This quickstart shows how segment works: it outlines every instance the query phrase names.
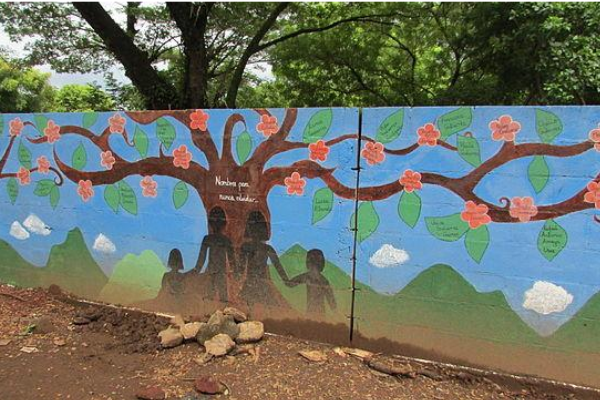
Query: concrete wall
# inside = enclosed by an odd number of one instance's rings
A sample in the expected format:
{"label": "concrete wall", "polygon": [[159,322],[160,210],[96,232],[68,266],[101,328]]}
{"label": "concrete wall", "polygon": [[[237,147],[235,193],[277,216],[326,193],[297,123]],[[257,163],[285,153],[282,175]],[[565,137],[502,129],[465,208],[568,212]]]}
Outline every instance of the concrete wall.
{"label": "concrete wall", "polygon": [[[600,387],[596,371],[600,364],[600,280],[598,254],[600,191],[599,187],[600,109],[593,107],[455,107],[431,108],[221,110],[82,114],[4,115],[0,149],[0,200],[2,204],[0,242],[0,281],[26,286],[56,285],[87,298],[157,310],[193,314],[207,312],[224,303],[237,305],[266,320],[271,330],[338,342],[346,341],[353,323],[355,345],[547,377]],[[353,267],[356,274],[354,311],[351,315]]]}

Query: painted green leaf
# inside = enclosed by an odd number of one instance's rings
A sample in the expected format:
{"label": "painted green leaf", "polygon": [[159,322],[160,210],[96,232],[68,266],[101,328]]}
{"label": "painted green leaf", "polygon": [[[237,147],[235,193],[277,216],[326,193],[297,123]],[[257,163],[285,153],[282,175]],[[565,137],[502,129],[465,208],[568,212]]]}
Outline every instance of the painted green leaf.
{"label": "painted green leaf", "polygon": [[456,241],[462,237],[469,229],[469,227],[467,223],[460,218],[460,213],[458,213],[443,217],[426,217],[425,220],[428,231],[435,237],[438,239],[449,242]]}
{"label": "painted green leaf", "polygon": [[72,167],[75,169],[79,170],[83,170],[85,167],[87,163],[87,154],[83,144],[80,143],[76,149],[74,151],[72,155]]}
{"label": "painted green leaf", "polygon": [[134,145],[139,154],[141,158],[145,158],[148,152],[149,142],[147,135],[143,130],[136,126],[133,139]]}
{"label": "painted green leaf", "polygon": [[331,212],[333,208],[334,198],[333,192],[328,188],[321,188],[315,192],[312,202],[312,224],[315,224],[323,219]]}
{"label": "painted green leaf", "polygon": [[58,186],[54,185],[50,191],[49,195],[49,199],[51,207],[55,210],[60,200],[60,191]]}
{"label": "painted green leaf", "polygon": [[87,129],[91,128],[97,121],[98,119],[98,113],[94,112],[86,112],[88,113],[84,113],[82,123],[83,127]]}
{"label": "painted green leaf", "polygon": [[468,128],[472,122],[472,109],[469,107],[462,107],[447,113],[438,118],[437,122],[437,126],[440,131],[442,140],[444,140],[453,135]]}
{"label": "painted green leaf", "polygon": [[419,219],[421,211],[422,203],[420,196],[415,192],[408,192],[404,191],[401,195],[398,206],[398,212],[401,220],[405,222],[409,227],[414,228]]}
{"label": "painted green leaf", "polygon": [[236,149],[238,161],[241,165],[245,163],[249,156],[252,150],[253,146],[253,142],[250,133],[244,130],[238,137],[236,143]]}
{"label": "painted green leaf", "polygon": [[8,195],[11,202],[14,205],[18,196],[19,190],[19,186],[16,179],[14,178],[9,178],[6,186]]}
{"label": "painted green leaf", "polygon": [[558,116],[551,112],[539,109],[536,109],[535,115],[536,119],[536,129],[537,133],[541,140],[545,143],[551,143],[561,132],[562,134],[563,126],[561,119]]}
{"label": "painted green leaf", "polygon": [[41,197],[48,196],[50,193],[52,189],[56,185],[54,181],[50,179],[44,179],[37,182],[34,192],[34,194]]}
{"label": "painted green leaf", "polygon": [[469,229],[466,234],[465,239],[465,246],[468,253],[475,262],[479,263],[483,257],[489,245],[490,237],[488,227],[484,225],[474,229]]}
{"label": "painted green leaf", "polygon": [[[357,218],[358,222],[357,241],[362,242],[372,235],[377,229],[379,225],[380,221],[379,217],[372,203],[373,202],[364,202],[360,204],[358,211],[358,216]],[[354,230],[355,228],[355,217],[354,213],[351,217],[350,227]]]}
{"label": "painted green leaf", "polygon": [[176,131],[174,127],[170,121],[164,118],[158,118],[157,123],[156,134],[161,143],[164,145],[165,149],[169,150],[176,136]]}
{"label": "painted green leaf", "polygon": [[173,192],[173,203],[176,209],[179,209],[186,203],[189,196],[189,190],[185,182],[181,181],[175,185]]}
{"label": "painted green leaf", "polygon": [[114,185],[107,185],[104,190],[104,199],[107,205],[117,214],[120,202],[120,192],[117,186],[113,184]]}
{"label": "painted green leaf", "polygon": [[19,143],[18,152],[18,158],[20,163],[24,168],[31,169],[32,167],[32,155],[30,150],[21,142]]}
{"label": "painted green leaf", "polygon": [[547,220],[544,225],[538,237],[538,249],[543,256],[549,261],[552,261],[565,247],[568,240],[568,236],[566,230],[553,220]]}
{"label": "painted green leaf", "polygon": [[463,159],[474,167],[478,167],[481,163],[480,146],[476,138],[469,136],[464,136],[458,135],[457,140],[458,153]]}
{"label": "painted green leaf", "polygon": [[385,144],[393,141],[397,139],[400,135],[403,127],[404,111],[403,109],[400,109],[388,116],[380,125],[377,132],[375,139],[377,141]]}
{"label": "painted green leaf", "polygon": [[549,180],[550,171],[547,162],[543,156],[535,156],[531,162],[528,167],[528,177],[530,182],[536,193],[540,193],[545,187]]}
{"label": "painted green leaf", "polygon": [[35,116],[34,114],[34,123],[37,129],[42,136],[43,134],[43,130],[47,127],[48,121],[49,119],[45,116],[40,114],[36,114]]}
{"label": "painted green leaf", "polygon": [[138,206],[137,203],[137,198],[135,193],[131,187],[128,183],[124,181],[120,181],[118,184],[120,201],[121,206],[124,210],[133,215],[137,215]]}
{"label": "painted green leaf", "polygon": [[314,113],[309,120],[304,130],[303,137],[303,141],[306,143],[313,143],[326,136],[331,126],[333,117],[333,111],[330,109],[323,109]]}

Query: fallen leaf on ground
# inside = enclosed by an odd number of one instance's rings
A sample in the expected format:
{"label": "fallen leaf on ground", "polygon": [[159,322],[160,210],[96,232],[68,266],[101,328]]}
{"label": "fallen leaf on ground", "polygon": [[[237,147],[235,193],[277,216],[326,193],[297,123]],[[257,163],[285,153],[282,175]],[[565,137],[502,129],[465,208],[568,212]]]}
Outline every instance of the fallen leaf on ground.
{"label": "fallen leaf on ground", "polygon": [[319,351],[315,350],[302,350],[304,351],[299,351],[299,355],[300,355],[310,361],[315,362],[323,362],[327,361],[327,356],[323,353]]}
{"label": "fallen leaf on ground", "polygon": [[364,360],[365,359],[373,357],[373,353],[368,351],[363,350],[354,348],[342,347],[341,350],[345,353],[359,358]]}

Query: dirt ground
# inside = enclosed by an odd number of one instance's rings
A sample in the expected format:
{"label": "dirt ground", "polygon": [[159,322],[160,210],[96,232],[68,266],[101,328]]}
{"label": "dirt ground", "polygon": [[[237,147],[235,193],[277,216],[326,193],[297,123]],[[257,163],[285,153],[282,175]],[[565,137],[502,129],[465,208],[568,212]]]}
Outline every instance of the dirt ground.
{"label": "dirt ground", "polygon": [[[339,355],[334,346],[305,341],[290,337],[267,335],[257,346],[256,354],[214,359],[202,365],[203,348],[196,343],[188,343],[172,349],[161,349],[155,334],[168,325],[168,318],[116,308],[81,304],[54,291],[18,289],[0,285],[0,399],[113,399],[135,399],[137,391],[148,386],[160,386],[171,399],[204,399],[212,397],[194,393],[194,380],[201,375],[214,377],[228,388],[228,393],[214,397],[234,399],[456,399],[569,399],[600,398],[597,393],[583,392],[568,388],[526,383],[505,382],[441,365],[402,361],[403,368],[413,371],[405,376],[391,376],[374,370],[357,357]],[[304,350],[315,350],[327,355],[327,361],[319,363],[306,360],[297,353]],[[384,363],[397,365],[400,360],[390,356],[377,356]],[[94,322],[76,326],[77,318],[84,315]]]}

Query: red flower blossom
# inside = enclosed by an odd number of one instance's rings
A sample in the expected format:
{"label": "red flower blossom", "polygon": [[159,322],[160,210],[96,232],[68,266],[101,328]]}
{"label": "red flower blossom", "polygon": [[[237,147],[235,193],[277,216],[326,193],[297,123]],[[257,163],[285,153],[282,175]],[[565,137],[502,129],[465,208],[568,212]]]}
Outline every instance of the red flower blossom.
{"label": "red flower blossom", "polygon": [[441,136],[441,132],[437,129],[433,123],[428,123],[421,127],[417,129],[417,133],[419,137],[418,142],[419,146],[429,146],[433,147],[437,145],[437,141]]}
{"label": "red flower blossom", "polygon": [[327,158],[330,151],[330,149],[323,140],[319,140],[315,143],[311,143],[308,147],[310,152],[309,156],[311,160],[316,161],[326,161]]}
{"label": "red flower blossom", "polygon": [[475,229],[482,225],[490,224],[491,218],[488,214],[488,209],[487,205],[483,204],[477,204],[472,201],[467,201],[465,204],[465,210],[461,214],[461,219],[469,224],[470,229]]}
{"label": "red flower blossom", "polygon": [[124,131],[124,127],[126,122],[125,118],[120,115],[120,113],[116,113],[111,117],[109,119],[109,129],[111,133],[117,133],[122,134]]}
{"label": "red flower blossom", "polygon": [[367,142],[361,152],[361,156],[366,160],[369,165],[375,165],[381,163],[385,160],[384,147],[382,143],[378,142]]}
{"label": "red flower blossom", "polygon": [[498,141],[514,141],[517,133],[521,130],[521,125],[518,121],[514,121],[510,115],[502,115],[499,119],[491,121],[489,124],[489,128],[490,128],[492,132],[492,136],[493,140]]}
{"label": "red flower blossom", "polygon": [[585,193],[584,197],[584,201],[588,203],[592,203],[594,204],[596,209],[600,209],[600,183],[598,182],[592,181],[587,184],[587,189],[589,190]]}
{"label": "red flower blossom", "polygon": [[78,183],[77,193],[80,195],[84,202],[87,202],[90,198],[94,196],[94,194],[93,185],[91,180],[80,180]]}
{"label": "red flower blossom", "polygon": [[142,194],[145,197],[156,197],[157,195],[157,182],[153,180],[152,176],[146,176],[141,180],[140,185],[143,189]]}
{"label": "red flower blossom", "polygon": [[186,145],[182,145],[173,151],[173,158],[174,156],[173,164],[174,166],[183,168],[184,169],[188,169],[192,158],[192,154],[188,150]]}
{"label": "red flower blossom", "polygon": [[24,123],[22,122],[20,118],[16,118],[12,120],[11,120],[9,124],[9,133],[11,137],[14,136],[19,136],[24,127]]}
{"label": "red flower blossom", "polygon": [[19,184],[22,185],[26,185],[30,184],[31,180],[30,179],[30,170],[23,167],[20,167],[19,171],[16,174],[17,179],[19,180]]}
{"label": "red flower blossom", "polygon": [[43,131],[45,136],[46,136],[49,143],[53,143],[59,140],[61,136],[60,131],[60,126],[57,125],[53,120],[49,120],[46,127]]}
{"label": "red flower blossom", "polygon": [[116,161],[111,151],[100,152],[101,158],[101,165],[107,169],[108,170],[112,170],[113,166]]}
{"label": "red flower blossom", "polygon": [[596,150],[600,152],[600,126],[599,124],[599,128],[594,129],[589,132],[589,137],[592,142],[594,142],[594,146]]}
{"label": "red flower blossom", "polygon": [[204,131],[207,129],[207,121],[209,117],[208,113],[207,113],[202,110],[198,109],[199,110],[196,110],[190,114],[190,123],[189,125],[191,129],[198,129]]}
{"label": "red flower blossom", "polygon": [[410,193],[414,191],[414,190],[418,190],[422,189],[421,176],[420,172],[415,172],[411,170],[406,170],[403,174],[399,181],[403,186],[405,191]]}
{"label": "red flower blossom", "polygon": [[537,215],[538,211],[537,207],[534,205],[533,198],[529,197],[515,197],[511,199],[509,211],[511,217],[519,219],[520,222],[529,222],[533,216]]}
{"label": "red flower blossom", "polygon": [[275,116],[271,116],[264,114],[261,117],[260,123],[256,126],[257,131],[261,132],[266,138],[274,134],[278,131],[277,119]]}
{"label": "red flower blossom", "polygon": [[303,195],[306,183],[305,179],[301,178],[301,175],[297,172],[293,172],[290,177],[286,177],[284,180],[287,190],[288,195]]}
{"label": "red flower blossom", "polygon": [[39,173],[46,174],[49,172],[50,164],[48,160],[45,156],[41,156],[37,158],[37,162],[38,168],[37,170]]}

